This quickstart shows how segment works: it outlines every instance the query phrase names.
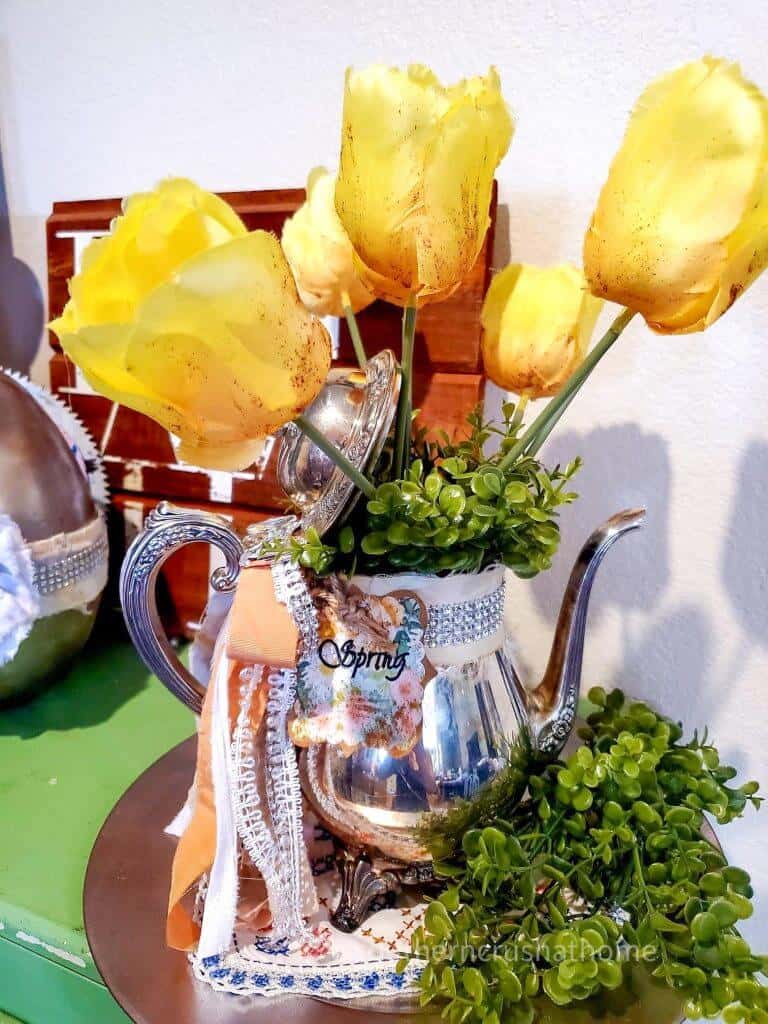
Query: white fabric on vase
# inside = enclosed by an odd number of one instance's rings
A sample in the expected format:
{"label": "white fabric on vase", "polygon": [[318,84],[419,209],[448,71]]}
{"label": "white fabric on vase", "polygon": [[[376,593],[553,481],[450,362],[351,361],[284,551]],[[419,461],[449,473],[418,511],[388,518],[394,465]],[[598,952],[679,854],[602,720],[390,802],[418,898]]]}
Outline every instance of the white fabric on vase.
{"label": "white fabric on vase", "polygon": [[14,659],[20,645],[28,635],[35,621],[40,615],[40,601],[34,582],[32,556],[17,524],[8,514],[0,514],[0,667]]}
{"label": "white fabric on vase", "polygon": [[201,622],[190,649],[190,670],[197,681],[202,685],[207,687],[209,679],[214,650],[222,628],[231,608],[234,597],[234,591],[217,591],[210,587],[207,602]]}
{"label": "white fabric on vase", "polygon": [[[416,573],[381,574],[373,576],[357,575],[350,581],[364,593],[380,597],[397,590],[408,590],[416,594],[427,607],[477,601],[494,593],[504,583],[504,566],[496,565],[476,573],[456,574],[441,577]],[[461,665],[489,654],[501,647],[504,641],[504,626],[502,621],[494,634],[477,641],[440,647],[427,645],[427,657],[434,666]]]}
{"label": "white fabric on vase", "polygon": [[196,786],[193,782],[188,791],[187,797],[184,804],[171,822],[164,828],[164,833],[175,838],[180,838],[189,826],[194,815],[196,807],[197,791]]}

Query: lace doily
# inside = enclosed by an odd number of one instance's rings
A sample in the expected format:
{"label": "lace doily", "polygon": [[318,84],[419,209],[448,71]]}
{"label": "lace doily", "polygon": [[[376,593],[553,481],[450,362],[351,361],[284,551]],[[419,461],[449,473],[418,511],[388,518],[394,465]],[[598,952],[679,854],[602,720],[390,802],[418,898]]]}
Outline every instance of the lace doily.
{"label": "lace doily", "polygon": [[419,960],[412,960],[402,975],[395,970],[398,960],[410,952],[410,937],[421,922],[425,905],[401,896],[403,906],[383,908],[374,912],[356,933],[346,934],[334,928],[329,921],[330,910],[337,904],[340,887],[331,838],[314,819],[308,823],[312,835],[309,843],[312,871],[316,885],[319,909],[307,924],[312,940],[294,942],[268,934],[254,935],[241,926],[236,932],[231,950],[221,955],[202,958],[192,954],[190,960],[196,978],[218,991],[243,996],[305,995],[345,1000],[374,995],[387,997],[415,993],[417,980],[424,966]]}

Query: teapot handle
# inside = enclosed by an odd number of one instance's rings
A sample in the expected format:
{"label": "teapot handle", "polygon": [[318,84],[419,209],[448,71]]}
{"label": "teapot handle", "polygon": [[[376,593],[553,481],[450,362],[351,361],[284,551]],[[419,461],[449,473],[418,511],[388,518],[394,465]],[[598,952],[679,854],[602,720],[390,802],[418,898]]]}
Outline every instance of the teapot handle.
{"label": "teapot handle", "polygon": [[128,549],[121,570],[119,586],[121,603],[127,627],[137,651],[148,668],[164,683],[166,687],[197,715],[201,711],[205,690],[177,657],[165,633],[158,613],[156,599],[156,579],[163,564],[169,556],[189,543],[199,542],[215,544],[225,555],[225,565],[216,569],[211,577],[211,586],[218,591],[231,591],[236,584],[243,547],[239,537],[223,517],[205,511],[184,509],[162,501],[148,516],[145,527]]}

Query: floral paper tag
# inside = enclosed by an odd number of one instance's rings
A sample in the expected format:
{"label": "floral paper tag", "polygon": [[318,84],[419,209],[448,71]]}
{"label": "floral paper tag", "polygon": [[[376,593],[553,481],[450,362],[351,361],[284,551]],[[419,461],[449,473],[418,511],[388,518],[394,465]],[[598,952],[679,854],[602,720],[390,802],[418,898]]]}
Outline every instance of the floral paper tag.
{"label": "floral paper tag", "polygon": [[423,640],[427,617],[426,607],[411,591],[398,590],[379,598],[364,594],[356,587],[334,577],[317,582],[311,592],[318,615],[319,635],[318,648],[298,663],[298,712],[290,727],[294,742],[302,746],[326,742],[338,747],[347,755],[361,746],[383,748],[396,757],[406,756],[416,743],[421,733],[423,687],[435,672],[425,657]]}

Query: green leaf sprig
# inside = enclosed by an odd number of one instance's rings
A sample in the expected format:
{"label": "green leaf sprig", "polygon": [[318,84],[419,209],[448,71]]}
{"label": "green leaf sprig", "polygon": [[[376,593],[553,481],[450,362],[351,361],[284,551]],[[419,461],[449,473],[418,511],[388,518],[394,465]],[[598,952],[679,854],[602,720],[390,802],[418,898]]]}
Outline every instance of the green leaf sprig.
{"label": "green leaf sprig", "polygon": [[585,744],[566,760],[551,764],[529,779],[529,796],[520,804],[516,761],[496,798],[482,797],[488,815],[472,815],[467,806],[426,820],[419,837],[434,855],[436,871],[448,880],[448,887],[427,909],[423,925],[413,937],[413,954],[427,961],[420,980],[422,1004],[441,1000],[443,1017],[452,1024],[532,1024],[536,997],[543,995],[563,1006],[620,988],[635,958],[680,995],[688,1020],[722,1017],[726,1024],[768,1024],[768,990],[760,979],[768,967],[767,959],[754,954],[737,928],[752,912],[750,877],[741,867],[729,866],[722,852],[703,833],[706,812],[722,825],[740,816],[749,802],[758,807],[757,784],[731,785],[736,770],[720,763],[719,755],[705,735],[682,743],[682,729],[641,702],[627,702],[620,690],[607,694],[599,687],[588,694],[596,709],[581,734]]}
{"label": "green leaf sprig", "polygon": [[[375,493],[354,512],[349,522],[322,541],[315,535],[292,541],[290,550],[299,563],[321,575],[333,571],[375,573],[408,570],[440,574],[475,571],[500,562],[525,579],[549,568],[560,541],[557,513],[559,506],[573,502],[577,496],[567,486],[581,464],[578,459],[563,469],[546,470],[534,457],[521,456],[508,466],[501,465],[506,455],[517,444],[522,427],[522,404],[505,403],[502,427],[484,421],[480,406],[468,416],[469,436],[454,445],[445,434],[440,442],[429,442],[423,430],[414,437],[413,457],[403,479],[386,480],[388,459],[383,460]],[[486,444],[494,437],[499,441],[495,454],[486,454]]]}

